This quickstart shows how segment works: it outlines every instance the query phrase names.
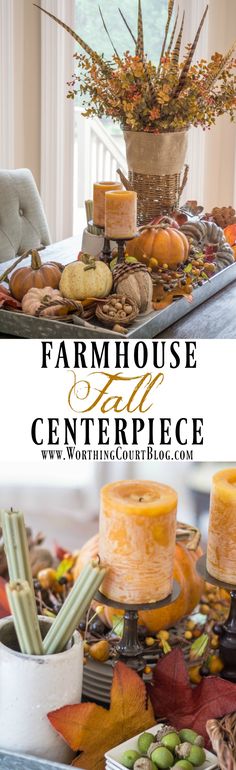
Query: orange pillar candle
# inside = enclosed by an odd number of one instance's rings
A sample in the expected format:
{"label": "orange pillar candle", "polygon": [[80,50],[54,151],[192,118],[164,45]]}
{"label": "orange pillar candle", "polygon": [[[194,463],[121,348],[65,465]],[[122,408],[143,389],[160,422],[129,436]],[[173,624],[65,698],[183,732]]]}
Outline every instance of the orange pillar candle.
{"label": "orange pillar candle", "polygon": [[213,476],[212,483],[210,506],[210,515],[207,552],[207,569],[210,575],[222,581],[236,586],[236,467],[218,472]]}
{"label": "orange pillar candle", "polygon": [[159,601],[167,597],[172,591],[176,527],[177,494],[172,488],[155,482],[134,480],[136,481],[124,481],[108,484],[101,490],[101,500],[99,542],[99,552],[102,562],[109,568],[101,587],[101,591],[108,597],[118,602],[136,604]]}
{"label": "orange pillar candle", "polygon": [[122,190],[122,184],[119,182],[101,182],[93,184],[93,223],[98,226],[104,228],[105,224],[105,193],[108,191]]}
{"label": "orange pillar candle", "polygon": [[133,191],[127,191],[124,190],[112,192],[110,191],[105,194],[105,235],[112,240],[131,238],[135,236],[137,231],[137,193]]}

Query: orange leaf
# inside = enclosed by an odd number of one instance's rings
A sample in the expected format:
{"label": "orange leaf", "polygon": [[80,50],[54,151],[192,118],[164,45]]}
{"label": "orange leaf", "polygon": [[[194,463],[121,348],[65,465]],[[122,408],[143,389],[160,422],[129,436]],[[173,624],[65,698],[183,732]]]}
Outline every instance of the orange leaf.
{"label": "orange leaf", "polygon": [[11,611],[8,602],[6,591],[6,584],[5,580],[1,577],[0,578],[0,618],[3,618],[11,614]]}
{"label": "orange leaf", "polygon": [[233,247],[236,242],[236,224],[231,224],[233,225],[228,225],[224,230],[224,234],[226,239],[228,243]]}
{"label": "orange leaf", "polygon": [[64,707],[56,711],[51,712],[48,717],[52,725],[74,751],[84,752],[74,762],[75,766],[82,767],[86,770],[104,770],[104,754],[113,747],[127,740],[140,732],[144,731],[155,724],[153,709],[147,696],[146,687],[139,675],[119,661],[115,667],[111,695],[111,704],[109,710],[92,703],[85,703]]}

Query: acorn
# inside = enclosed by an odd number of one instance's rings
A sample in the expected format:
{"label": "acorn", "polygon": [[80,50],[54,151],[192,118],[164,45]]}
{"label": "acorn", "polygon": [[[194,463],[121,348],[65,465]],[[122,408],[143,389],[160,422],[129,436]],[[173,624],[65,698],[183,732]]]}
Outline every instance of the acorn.
{"label": "acorn", "polygon": [[148,750],[150,746],[153,742],[154,738],[153,734],[148,732],[145,732],[139,736],[138,743],[138,748],[141,754],[147,754]]}
{"label": "acorn", "polygon": [[155,741],[155,736],[153,736],[153,741],[150,745],[147,751],[147,755],[150,759],[153,752],[154,752],[157,747],[157,743]]}
{"label": "acorn", "polygon": [[120,761],[122,765],[130,770],[134,767],[135,762],[140,758],[140,754],[136,751],[131,749],[126,751],[125,751],[122,756]]}
{"label": "acorn", "polygon": [[133,766],[134,770],[156,770],[156,767],[154,763],[147,757],[139,757],[141,758],[137,759]]}
{"label": "acorn", "polygon": [[174,765],[174,758],[171,752],[166,748],[160,746],[154,750],[151,756],[151,759],[160,770],[166,770]]}
{"label": "acorn", "polygon": [[[176,748],[175,752],[179,758],[180,757],[182,759],[188,759],[190,752],[191,746],[193,745],[189,742],[191,741],[184,740],[180,745],[176,746]],[[179,731],[182,732],[192,732],[187,730],[185,731]],[[181,739],[181,736],[179,732],[179,736]]]}
{"label": "acorn", "polygon": [[202,747],[195,745],[194,744],[191,748],[188,758],[189,760],[195,767],[200,766],[204,763],[206,759],[206,755],[204,750]]}
{"label": "acorn", "polygon": [[163,746],[171,751],[175,751],[176,746],[178,746],[181,742],[179,737],[177,733],[175,731],[164,736],[161,742]]}
{"label": "acorn", "polygon": [[183,728],[183,729],[179,731],[179,736],[181,740],[181,742],[189,742],[190,744],[194,744],[195,740],[198,736],[197,732],[191,729],[187,728]]}
{"label": "acorn", "polygon": [[184,770],[193,770],[193,766],[188,760],[182,759],[181,759],[174,765],[173,769],[174,770],[174,768],[178,768]]}

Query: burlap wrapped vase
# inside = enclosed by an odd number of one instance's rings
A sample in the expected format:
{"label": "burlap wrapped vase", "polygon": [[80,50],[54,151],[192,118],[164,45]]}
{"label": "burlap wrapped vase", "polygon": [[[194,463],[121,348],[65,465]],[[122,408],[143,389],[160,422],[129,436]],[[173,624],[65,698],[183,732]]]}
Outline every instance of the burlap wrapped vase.
{"label": "burlap wrapped vase", "polygon": [[125,187],[136,191],[138,195],[138,225],[146,224],[161,213],[169,213],[176,208],[187,179],[188,167],[184,165],[186,156],[188,139],[188,130],[155,134],[146,132],[124,131],[129,177],[128,181],[121,172],[121,178]]}

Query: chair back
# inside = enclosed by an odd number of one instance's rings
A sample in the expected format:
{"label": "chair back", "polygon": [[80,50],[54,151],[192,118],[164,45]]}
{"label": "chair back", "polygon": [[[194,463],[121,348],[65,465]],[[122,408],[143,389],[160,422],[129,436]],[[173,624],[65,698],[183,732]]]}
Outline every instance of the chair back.
{"label": "chair back", "polygon": [[10,260],[16,256],[32,248],[37,249],[50,243],[50,235],[46,218],[43,206],[33,175],[29,169],[19,169],[15,170],[0,170],[0,262],[4,262]]}

